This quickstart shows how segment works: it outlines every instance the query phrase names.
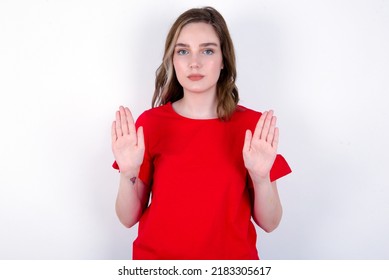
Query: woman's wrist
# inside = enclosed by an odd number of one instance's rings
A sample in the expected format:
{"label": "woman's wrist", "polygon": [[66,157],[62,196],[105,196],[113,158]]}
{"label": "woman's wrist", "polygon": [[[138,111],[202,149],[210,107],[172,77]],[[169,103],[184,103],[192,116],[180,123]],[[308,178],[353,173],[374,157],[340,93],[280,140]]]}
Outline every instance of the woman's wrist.
{"label": "woman's wrist", "polygon": [[270,177],[270,173],[269,173],[262,175],[249,172],[249,174],[253,183],[254,187],[257,186],[264,185],[262,184],[267,184],[271,183]]}
{"label": "woman's wrist", "polygon": [[130,171],[122,172],[120,173],[120,177],[124,180],[130,182],[132,182],[132,184],[135,184],[137,178],[139,173],[139,167],[138,169],[128,170]]}

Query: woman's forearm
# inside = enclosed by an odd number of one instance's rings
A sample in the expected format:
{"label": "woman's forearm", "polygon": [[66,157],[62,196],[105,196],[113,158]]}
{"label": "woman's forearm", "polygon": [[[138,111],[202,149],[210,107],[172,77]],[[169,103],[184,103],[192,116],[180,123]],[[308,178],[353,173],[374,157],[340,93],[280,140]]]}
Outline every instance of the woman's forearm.
{"label": "woman's forearm", "polygon": [[276,182],[270,182],[270,177],[262,179],[256,182],[253,181],[254,187],[254,197],[253,218],[256,223],[264,230],[267,232],[270,232],[277,228],[281,220],[282,214],[282,207],[279,196],[277,188]]}
{"label": "woman's forearm", "polygon": [[145,185],[138,177],[138,172],[134,172],[131,174],[120,174],[120,180],[118,193],[116,201],[116,212],[119,219],[121,223],[125,226],[129,228],[136,224],[139,220],[145,207],[148,200],[148,191]]}

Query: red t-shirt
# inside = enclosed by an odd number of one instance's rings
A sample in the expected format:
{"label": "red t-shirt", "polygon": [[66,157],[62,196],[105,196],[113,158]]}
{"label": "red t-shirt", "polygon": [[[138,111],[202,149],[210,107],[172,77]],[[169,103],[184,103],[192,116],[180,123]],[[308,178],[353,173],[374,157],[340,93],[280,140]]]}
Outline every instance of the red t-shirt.
{"label": "red t-shirt", "polygon": [[[151,186],[152,197],[150,204],[143,214],[139,222],[138,236],[133,245],[133,259],[258,259],[255,228],[251,220],[252,208],[249,189],[249,177],[243,161],[242,151],[246,129],[254,130],[261,113],[239,106],[228,122],[217,119],[200,120],[185,118],[174,111],[171,103],[146,111],[137,119],[136,126],[143,126],[144,130],[146,150],[143,163],[140,170],[139,177],[144,183]],[[272,182],[291,172],[287,162],[278,154],[270,174]],[[118,168],[115,162],[113,167]]]}

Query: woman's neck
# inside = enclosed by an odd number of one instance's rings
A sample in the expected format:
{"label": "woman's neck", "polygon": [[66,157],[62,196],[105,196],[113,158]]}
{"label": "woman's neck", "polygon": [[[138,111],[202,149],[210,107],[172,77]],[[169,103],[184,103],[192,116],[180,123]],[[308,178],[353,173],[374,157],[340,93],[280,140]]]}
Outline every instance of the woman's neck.
{"label": "woman's neck", "polygon": [[172,105],[174,109],[178,114],[188,118],[197,119],[212,119],[217,118],[217,102],[215,94],[211,95],[196,94],[190,93],[192,94],[184,93],[183,98],[173,103]]}

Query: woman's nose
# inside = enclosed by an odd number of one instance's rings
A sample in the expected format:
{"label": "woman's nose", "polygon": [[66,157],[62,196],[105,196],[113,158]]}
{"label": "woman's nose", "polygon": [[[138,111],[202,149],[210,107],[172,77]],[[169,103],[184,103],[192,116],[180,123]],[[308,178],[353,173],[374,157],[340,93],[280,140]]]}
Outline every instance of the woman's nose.
{"label": "woman's nose", "polygon": [[199,59],[198,55],[192,55],[189,62],[189,66],[191,69],[195,68],[199,68],[201,64]]}

